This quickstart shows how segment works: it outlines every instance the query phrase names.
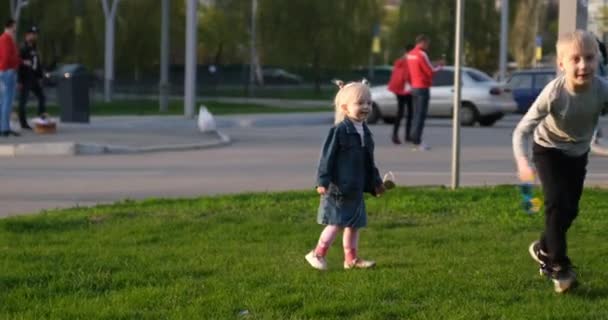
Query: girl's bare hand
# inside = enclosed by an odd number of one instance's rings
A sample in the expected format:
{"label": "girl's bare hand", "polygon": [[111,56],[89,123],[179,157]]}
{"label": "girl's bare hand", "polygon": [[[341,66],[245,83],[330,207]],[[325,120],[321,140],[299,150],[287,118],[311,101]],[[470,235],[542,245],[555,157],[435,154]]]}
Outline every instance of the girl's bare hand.
{"label": "girl's bare hand", "polygon": [[535,170],[531,167],[526,159],[518,159],[517,163],[518,171],[518,178],[523,182],[533,182],[535,178]]}
{"label": "girl's bare hand", "polygon": [[322,186],[318,186],[316,189],[317,193],[321,195],[324,195],[326,192],[326,188]]}

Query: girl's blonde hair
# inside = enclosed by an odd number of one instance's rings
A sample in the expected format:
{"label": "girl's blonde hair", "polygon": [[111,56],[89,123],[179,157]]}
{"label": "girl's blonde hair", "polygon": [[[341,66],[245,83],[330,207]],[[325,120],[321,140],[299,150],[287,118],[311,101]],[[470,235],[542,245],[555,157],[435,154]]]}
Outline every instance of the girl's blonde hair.
{"label": "girl's blonde hair", "polygon": [[357,101],[362,99],[371,100],[371,93],[369,89],[369,85],[368,80],[364,79],[360,82],[351,82],[345,85],[341,80],[334,80],[334,83],[339,87],[339,91],[338,91],[334,100],[335,112],[335,119],[334,124],[338,124],[344,120],[346,116],[341,106],[349,103],[353,101]]}
{"label": "girl's blonde hair", "polygon": [[579,48],[592,48],[594,52],[599,53],[599,48],[595,36],[591,33],[587,31],[583,30],[575,30],[575,31],[562,34],[559,37],[556,44],[557,62],[559,63],[564,56],[569,47],[573,45]]}

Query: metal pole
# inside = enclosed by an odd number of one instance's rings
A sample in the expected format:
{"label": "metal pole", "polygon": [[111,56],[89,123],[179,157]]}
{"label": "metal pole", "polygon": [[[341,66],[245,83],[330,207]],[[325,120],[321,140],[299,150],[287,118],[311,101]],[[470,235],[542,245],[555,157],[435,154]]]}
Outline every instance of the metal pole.
{"label": "metal pole", "polygon": [[588,8],[588,0],[559,0],[559,14],[558,33],[560,34],[573,31],[577,29],[587,30]]}
{"label": "metal pole", "polygon": [[499,81],[506,81],[507,59],[507,53],[508,31],[509,9],[509,0],[501,0],[501,20],[500,43],[499,70]]}
{"label": "metal pole", "polygon": [[121,0],[113,0],[110,8],[108,6],[107,0],[102,0],[105,17],[105,61],[104,59],[105,71],[104,96],[104,102],[110,102],[112,98],[112,88],[114,77],[114,50],[115,28],[115,20],[118,2]]}
{"label": "metal pole", "polygon": [[249,85],[248,89],[249,95],[254,95],[255,78],[256,78],[255,74],[257,66],[256,63],[256,24],[257,4],[257,0],[251,0],[251,14],[250,37],[250,60]]}
{"label": "metal pole", "polygon": [[159,95],[159,112],[167,112],[168,110],[169,79],[169,53],[170,41],[169,37],[170,13],[170,9],[169,0],[162,0],[161,42],[160,55],[160,72]]}
{"label": "metal pole", "polygon": [[186,50],[185,57],[184,104],[184,116],[187,118],[194,118],[194,113],[196,101],[196,83],[197,53],[197,16],[198,0],[187,0],[186,27]]}
{"label": "metal pole", "polygon": [[461,90],[461,59],[463,30],[463,4],[464,0],[456,0],[456,22],[455,45],[455,62],[454,83],[453,112],[453,130],[452,153],[452,175],[451,188],[454,189],[459,188],[460,172],[459,164],[460,160],[460,122]]}
{"label": "metal pole", "polygon": [[110,102],[112,94],[113,69],[112,64],[113,59],[114,25],[114,21],[113,17],[106,18],[105,51],[105,59],[104,63],[105,67],[104,97],[104,102]]}

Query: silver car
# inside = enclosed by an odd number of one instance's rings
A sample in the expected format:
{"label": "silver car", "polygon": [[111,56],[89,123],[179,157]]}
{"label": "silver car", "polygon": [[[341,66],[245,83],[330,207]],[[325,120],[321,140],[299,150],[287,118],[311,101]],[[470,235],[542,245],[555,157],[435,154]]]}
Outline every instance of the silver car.
{"label": "silver car", "polygon": [[[478,123],[482,126],[491,126],[506,114],[516,112],[517,106],[510,91],[483,72],[474,68],[462,67],[462,72],[461,115],[460,113],[461,125],[472,126]],[[440,70],[433,75],[433,84],[430,91],[430,98],[428,116],[435,117],[452,117],[454,86],[454,66],[445,66]],[[397,114],[397,100],[395,95],[387,89],[387,85],[371,87],[373,106],[372,112],[368,118],[368,123],[374,123],[381,119],[388,123],[393,122]]]}

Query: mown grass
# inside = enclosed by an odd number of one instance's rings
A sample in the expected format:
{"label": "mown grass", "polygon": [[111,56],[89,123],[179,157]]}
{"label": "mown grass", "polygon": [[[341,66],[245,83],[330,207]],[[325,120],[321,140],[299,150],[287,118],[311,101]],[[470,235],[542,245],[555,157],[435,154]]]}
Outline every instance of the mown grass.
{"label": "mown grass", "polygon": [[[90,107],[90,114],[94,116],[112,116],[135,115],[184,115],[184,109],[183,101],[171,101],[167,112],[160,112],[158,102],[154,100],[123,100],[125,101],[103,102],[94,102]],[[313,112],[324,111],[332,111],[331,107],[326,106],[293,108],[286,108],[256,104],[234,103],[226,103],[210,101],[202,103],[215,115],[248,114],[273,113]],[[52,105],[47,109],[51,115],[60,115],[60,108],[56,105]],[[33,108],[32,114],[35,113]]]}
{"label": "mown grass", "polygon": [[177,200],[154,199],[141,202],[127,201],[113,205],[55,211],[0,220],[0,318],[5,319],[448,319],[606,319],[608,307],[608,273],[605,264],[608,248],[605,240],[608,227],[608,190],[586,189],[581,204],[581,212],[569,234],[570,255],[577,267],[581,285],[570,293],[562,295],[554,294],[550,282],[538,275],[536,266],[528,256],[527,245],[538,236],[543,224],[542,215],[527,215],[519,208],[519,193],[512,185],[483,188],[468,188],[452,191],[442,188],[398,188],[379,198],[368,198],[369,226],[361,232],[360,255],[377,260],[379,266],[372,270],[342,270],[341,240],[336,242],[328,256],[330,271],[319,272],[309,267],[303,257],[315,244],[321,228],[315,221],[318,198],[313,192],[262,193]]}

